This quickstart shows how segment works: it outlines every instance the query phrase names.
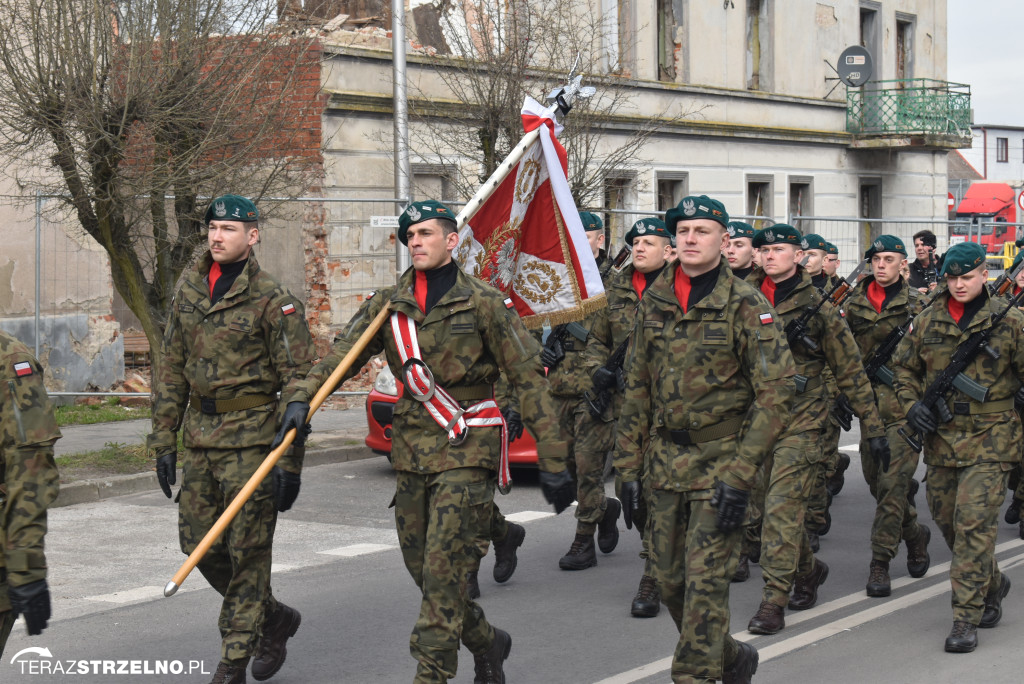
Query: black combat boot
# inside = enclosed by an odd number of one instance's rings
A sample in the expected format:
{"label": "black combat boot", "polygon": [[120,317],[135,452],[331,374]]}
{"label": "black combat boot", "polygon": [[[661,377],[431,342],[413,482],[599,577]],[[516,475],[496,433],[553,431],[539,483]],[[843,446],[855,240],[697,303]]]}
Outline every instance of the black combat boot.
{"label": "black combat boot", "polygon": [[597,564],[594,541],[593,535],[585,535],[577,533],[569,551],[559,561],[559,567],[563,570],[581,570],[598,565]]}
{"label": "black combat boot", "polygon": [[232,665],[221,662],[218,667],[210,684],[246,684],[246,671],[245,666]]}
{"label": "black combat boot", "polygon": [[880,560],[872,559],[870,563],[869,574],[869,578],[866,587],[867,596],[872,597],[888,597],[891,593],[891,584],[889,572],[889,562]]}
{"label": "black combat boot", "polygon": [[494,641],[488,650],[480,654],[474,654],[475,673],[474,684],[505,684],[505,676],[503,670],[503,663],[509,656],[512,641],[509,633],[494,627]]}
{"label": "black combat boot", "polygon": [[828,565],[822,561],[815,559],[811,570],[804,575],[798,575],[795,579],[793,591],[788,606],[792,610],[804,610],[812,608],[816,604],[818,588],[827,580],[829,572]]}
{"label": "black combat boot", "polygon": [[474,600],[480,597],[481,594],[478,579],[478,571],[471,571],[467,573],[467,593],[469,598]]}
{"label": "black combat boot", "polygon": [[750,575],[749,560],[748,556],[745,554],[741,554],[738,566],[732,578],[731,582],[744,582],[749,579]]}
{"label": "black combat boot", "polygon": [[659,614],[660,608],[660,592],[656,582],[653,577],[647,575],[643,575],[640,582],[638,590],[632,601],[631,608],[631,615],[634,617],[642,617],[644,618],[655,617]]}
{"label": "black combat boot", "polygon": [[503,583],[510,579],[517,566],[517,550],[523,543],[525,536],[525,527],[509,521],[507,535],[503,541],[494,543],[495,561],[493,572],[493,577],[496,582]]}
{"label": "black combat boot", "polygon": [[722,680],[723,684],[750,684],[758,666],[759,655],[756,649],[748,643],[742,642],[737,642],[738,652],[737,657],[729,667],[724,671]]}
{"label": "black combat boot", "polygon": [[811,532],[809,529],[807,532],[808,542],[812,553],[817,553],[820,549],[820,538],[818,532]]}
{"label": "black combat boot", "polygon": [[842,489],[845,483],[845,471],[849,468],[851,461],[850,457],[844,453],[840,453],[834,474],[827,479],[826,487],[831,496],[837,496]]}
{"label": "black combat boot", "polygon": [[751,545],[747,553],[750,562],[757,564],[759,563],[761,552],[761,544],[757,543],[756,545]]}
{"label": "black combat boot", "polygon": [[784,628],[784,608],[768,601],[762,601],[756,614],[753,616],[748,625],[748,631],[755,634],[776,634]]}
{"label": "black combat boot", "polygon": [[617,528],[617,521],[621,512],[621,504],[619,500],[615,498],[608,498],[604,515],[598,524],[598,532],[597,536],[598,546],[601,552],[607,554],[612,552],[616,548],[619,538],[619,532]]}
{"label": "black combat boot", "polygon": [[287,651],[286,646],[287,640],[295,634],[301,622],[301,616],[298,611],[279,602],[277,609],[266,617],[262,630],[262,634],[252,666],[252,674],[255,680],[264,681],[274,676],[285,662]]}
{"label": "black combat boot", "polygon": [[817,532],[821,537],[827,535],[831,528],[832,520],[830,510],[833,500],[832,494],[826,492],[826,504],[824,514],[824,521]]}
{"label": "black combat boot", "polygon": [[923,524],[919,524],[919,534],[915,542],[906,542],[907,550],[907,563],[908,573],[914,578],[921,578],[926,574],[930,566],[930,556],[927,549],[931,537],[930,528]]}
{"label": "black combat boot", "polygon": [[1008,594],[1010,587],[1010,579],[1002,573],[1000,585],[993,591],[991,589],[984,599],[985,607],[983,615],[978,626],[982,628],[993,628],[1000,622],[1002,613],[1001,606],[1002,599]]}
{"label": "black combat boot", "polygon": [[952,653],[968,653],[974,651],[978,645],[977,627],[970,623],[962,621],[954,621],[953,626],[950,633],[945,640],[945,651]]}

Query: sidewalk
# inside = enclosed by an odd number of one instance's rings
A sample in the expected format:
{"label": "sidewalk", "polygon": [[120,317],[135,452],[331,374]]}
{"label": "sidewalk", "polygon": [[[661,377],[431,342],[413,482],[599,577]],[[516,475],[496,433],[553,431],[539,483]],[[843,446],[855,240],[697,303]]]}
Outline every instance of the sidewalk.
{"label": "sidewalk", "polygon": [[[365,407],[346,409],[321,408],[312,421],[312,430],[303,465],[308,466],[377,457],[364,443],[367,429]],[[143,443],[151,428],[150,419],[68,426],[60,428],[63,436],[55,445],[54,450],[59,468],[61,455],[101,450],[109,444],[121,444],[126,445]],[[67,483],[62,484],[60,494],[53,507],[65,506],[145,491],[159,489],[155,472],[148,472]]]}

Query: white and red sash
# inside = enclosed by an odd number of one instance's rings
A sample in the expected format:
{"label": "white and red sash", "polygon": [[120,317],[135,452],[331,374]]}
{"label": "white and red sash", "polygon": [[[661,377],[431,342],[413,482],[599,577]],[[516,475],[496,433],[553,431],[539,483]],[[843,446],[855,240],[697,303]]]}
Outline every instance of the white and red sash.
{"label": "white and red sash", "polygon": [[501,426],[501,448],[498,475],[498,488],[503,493],[510,491],[511,481],[508,454],[508,441],[507,426],[498,406],[493,398],[482,401],[464,409],[442,388],[435,383],[432,372],[422,360],[415,321],[404,313],[396,311],[391,316],[391,324],[398,352],[403,364],[402,373],[405,390],[416,400],[424,404],[431,416],[448,434],[449,443],[454,446],[461,444],[467,436],[469,426]]}

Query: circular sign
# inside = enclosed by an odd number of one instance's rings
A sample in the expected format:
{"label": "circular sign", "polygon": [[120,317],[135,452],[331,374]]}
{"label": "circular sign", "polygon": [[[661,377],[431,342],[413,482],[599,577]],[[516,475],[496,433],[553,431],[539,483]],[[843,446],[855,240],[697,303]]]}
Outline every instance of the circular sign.
{"label": "circular sign", "polygon": [[952,192],[948,192],[947,208],[949,212],[954,211],[955,205],[955,198]]}
{"label": "circular sign", "polygon": [[1023,211],[1024,211],[1024,191],[1023,189],[1019,195],[1018,194],[1017,200],[1017,204],[1019,208]]}
{"label": "circular sign", "polygon": [[864,85],[872,76],[873,62],[872,57],[866,48],[858,45],[847,47],[840,55],[836,69],[840,80],[849,87],[858,87]]}

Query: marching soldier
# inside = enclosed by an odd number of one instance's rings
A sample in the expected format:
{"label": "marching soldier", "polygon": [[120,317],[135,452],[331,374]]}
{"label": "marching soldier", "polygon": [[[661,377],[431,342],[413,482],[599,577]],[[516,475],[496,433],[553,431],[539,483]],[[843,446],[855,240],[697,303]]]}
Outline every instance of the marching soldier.
{"label": "marching soldier", "polygon": [[[747,627],[752,633],[773,634],[784,629],[784,607],[800,611],[816,605],[818,588],[828,578],[828,566],[813,556],[804,525],[808,497],[822,461],[821,432],[830,410],[823,374],[827,366],[861,419],[862,431],[870,442],[872,456],[887,464],[889,448],[854,339],[836,308],[826,301],[809,320],[804,321],[804,312],[818,304],[821,296],[812,285],[809,276],[798,263],[802,255],[803,240],[797,229],[783,223],[759,231],[752,243],[761,250],[765,276],[759,286],[784,322],[797,368],[796,385],[797,395],[785,434],[772,447],[772,466],[765,471],[769,478],[766,495],[760,563],[766,583],[760,606]],[[800,322],[806,322],[803,331],[795,328]]]}
{"label": "marching soldier", "polygon": [[752,244],[752,240],[755,234],[754,228],[748,223],[733,220],[728,223],[729,242],[724,251],[727,262],[734,275],[743,281],[755,270],[754,257],[755,252]]}
{"label": "marching soldier", "polygon": [[24,616],[28,635],[42,634],[52,614],[43,539],[47,530],[46,510],[58,497],[59,477],[54,458],[53,444],[61,438],[44,385],[42,367],[23,343],[0,330],[0,365],[2,369],[0,388],[0,652],[1,656],[18,614]]}
{"label": "marching soldier", "polygon": [[[258,210],[250,199],[227,194],[212,201],[205,215],[209,250],[176,293],[164,335],[153,394],[152,431],[146,444],[157,456],[157,477],[165,495],[171,498],[171,485],[176,484],[177,432],[182,429],[185,451],[179,509],[180,547],[185,554],[191,553],[270,452],[279,416],[277,392],[282,392],[282,404],[289,404],[294,384],[309,370],[315,351],[300,302],[260,267],[251,251],[259,241]],[[213,683],[243,684],[251,657],[253,677],[260,682],[273,676],[285,662],[287,639],[294,635],[302,619],[298,611],[276,600],[270,588],[272,546],[277,513],[289,510],[298,495],[305,434],[305,413],[291,454],[283,457],[230,524],[222,537],[198,563],[199,571],[223,597],[219,623],[222,639],[220,660]]]}
{"label": "marching soldier", "polygon": [[836,245],[830,242],[826,241],[826,255],[823,266],[823,271],[830,277],[835,277],[837,273],[840,264],[839,251]]}
{"label": "marching soldier", "polygon": [[593,254],[603,281],[607,282],[611,270],[612,262],[608,257],[605,245],[606,237],[603,222],[599,216],[591,212],[578,212]]}
{"label": "marching soldier", "polygon": [[[948,288],[937,294],[932,304],[916,318],[895,354],[895,390],[910,428],[923,436],[927,501],[933,517],[953,555],[950,568],[954,624],[944,643],[946,652],[972,652],[978,644],[977,627],[996,627],[1002,616],[1001,602],[1011,588],[1008,576],[1001,574],[995,558],[998,513],[1005,493],[1008,472],[1020,461],[1020,445],[1024,436],[1020,421],[1014,412],[1014,399],[1024,379],[1024,314],[1011,307],[996,324],[992,319],[1006,310],[1008,303],[991,299],[986,286],[987,274],[984,246],[969,242],[953,245],[944,257],[941,273]],[[930,397],[925,394],[937,377],[949,367],[951,358],[960,345],[976,333],[988,333],[987,345],[962,369],[962,374],[985,390],[982,402],[969,385],[954,385],[944,397]],[[937,419],[926,399],[945,403],[945,420]]]}
{"label": "marching soldier", "polygon": [[685,198],[667,214],[668,223],[676,228],[678,259],[651,284],[642,302],[627,368],[625,397],[618,430],[615,460],[625,488],[643,475],[647,480],[651,564],[666,604],[680,634],[672,666],[673,682],[749,682],[757,667],[758,653],[751,645],[735,641],[729,634],[729,586],[736,568],[745,509],[756,472],[789,417],[793,399],[794,362],[774,313],[752,287],[732,276],[722,253],[728,243],[728,217],[721,202],[701,196]]}
{"label": "marching soldier", "polygon": [[[634,329],[639,304],[648,286],[653,283],[668,263],[674,239],[662,220],[655,218],[644,218],[635,222],[625,236],[625,242],[632,247],[633,262],[609,278],[606,289],[609,306],[609,321],[612,339],[611,347],[616,350],[629,336]],[[641,474],[632,484],[624,486],[619,473],[617,485],[624,503],[623,514],[628,529],[635,523],[643,541],[640,556],[646,562],[638,589],[631,602],[631,615],[635,617],[655,617],[659,613],[661,600],[658,588],[651,571],[648,547],[646,516],[645,481]]]}
{"label": "marching soldier", "polygon": [[[879,359],[884,365],[869,378],[891,450],[891,461],[888,470],[881,470],[874,459],[862,459],[862,469],[872,495],[877,503],[871,534],[872,557],[866,591],[868,596],[877,597],[889,596],[891,592],[889,565],[897,553],[901,539],[907,544],[907,569],[912,578],[923,577],[931,564],[927,548],[931,534],[928,527],[918,522],[916,508],[908,497],[910,485],[919,462],[919,456],[897,433],[905,424],[905,416],[892,387],[891,360]],[[871,258],[873,274],[861,282],[845,306],[846,320],[856,340],[863,359],[868,362],[896,329],[906,324],[923,309],[923,297],[900,276],[901,266],[906,263],[907,253],[902,241],[893,235],[881,235],[872,243]],[[862,452],[867,452],[868,445],[861,443]]]}
{"label": "marching soldier", "polygon": [[[1021,476],[1024,463],[1018,463],[1009,474],[1008,487],[1014,494],[1003,519],[1009,524],[1017,524],[1019,537],[1024,540],[1024,520],[1021,515],[1024,511],[1024,480]],[[1014,285],[1009,296],[1018,295],[1024,288],[1024,269],[1016,275]],[[1024,423],[1024,393],[1018,393],[1015,397],[1015,408]],[[1024,258],[1024,250],[1020,250],[1017,254],[1009,271],[1016,269]]]}
{"label": "marching soldier", "polygon": [[511,651],[511,635],[490,625],[480,607],[467,596],[467,573],[478,569],[482,553],[479,541],[490,533],[496,470],[507,474],[507,454],[503,450],[503,424],[492,388],[502,371],[520,400],[523,420],[537,438],[541,488],[559,513],[576,497],[565,463],[565,442],[560,437],[538,347],[503,293],[461,271],[451,255],[458,244],[454,212],[437,201],[412,202],[399,217],[398,239],[409,248],[412,264],[395,287],[370,296],[325,357],[300,384],[294,400],[300,408],[281,426],[282,433],[303,423],[297,416],[370,323],[390,301],[392,324],[374,336],[349,373],[350,377],[372,356],[384,351],[394,373],[403,379],[406,389],[396,406],[393,427],[392,465],[396,471],[395,520],[404,562],[422,594],[420,614],[410,640],[411,653],[418,661],[415,682],[444,682],[456,676],[460,639],[474,655],[476,682],[504,682],[503,663]]}

